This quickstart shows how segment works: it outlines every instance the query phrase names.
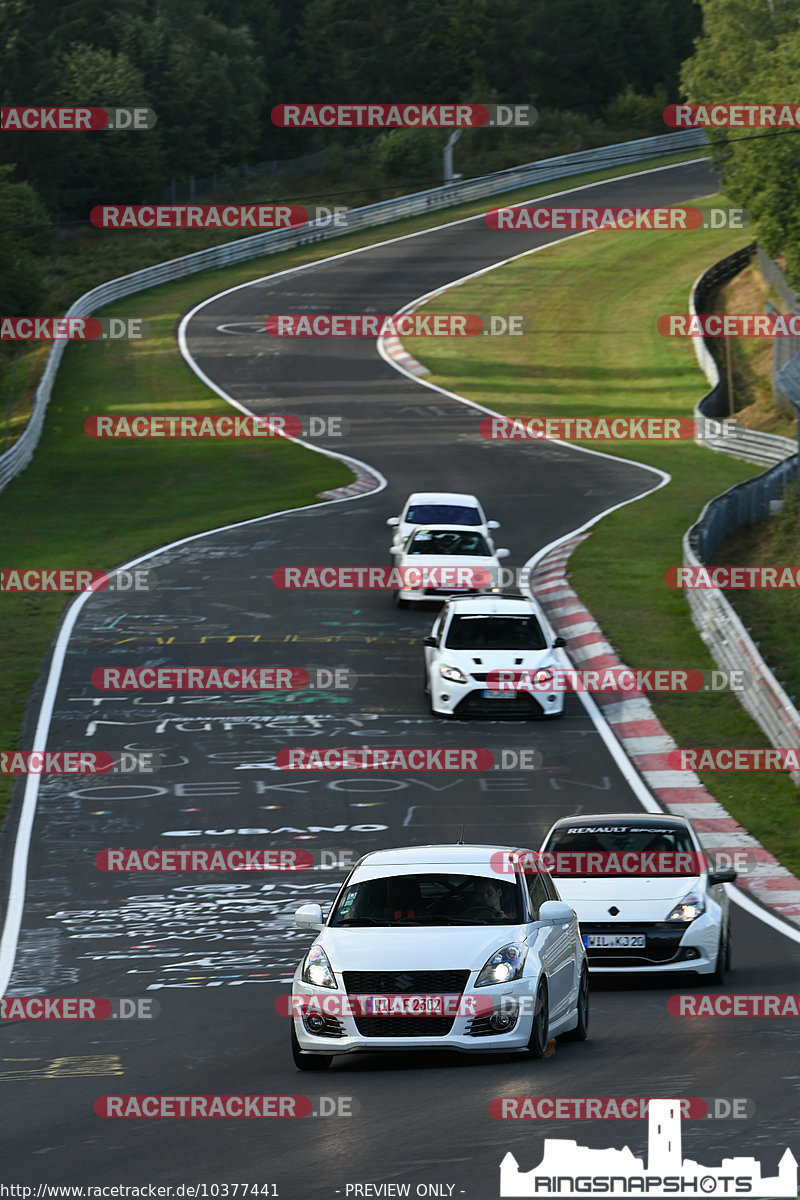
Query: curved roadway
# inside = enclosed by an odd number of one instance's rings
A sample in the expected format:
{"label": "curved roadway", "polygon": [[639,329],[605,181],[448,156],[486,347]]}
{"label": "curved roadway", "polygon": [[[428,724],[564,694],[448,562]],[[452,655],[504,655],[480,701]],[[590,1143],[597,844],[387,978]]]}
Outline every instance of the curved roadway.
{"label": "curved roadway", "polygon": [[[382,592],[294,594],[271,585],[271,571],[284,564],[386,564],[389,539],[385,523],[409,491],[431,487],[479,492],[517,567],[541,547],[607,508],[649,491],[659,479],[644,467],[558,445],[485,443],[474,410],[398,375],[367,340],[277,340],[219,332],[218,326],[257,322],[268,312],[394,312],[433,288],[554,239],[554,234],[493,233],[477,217],[254,282],[202,304],[187,323],[186,350],[214,387],[252,411],[343,415],[350,436],[321,443],[366,462],[387,478],[386,488],[365,497],[266,518],[192,540],[148,557],[160,584],[152,596],[97,594],[77,614],[60,674],[51,676],[54,705],[48,745],[105,749],[156,749],[165,756],[159,775],[109,783],[53,777],[42,782],[31,839],[22,923],[7,994],[156,997],[162,1010],[153,1022],[4,1023],[0,1082],[0,1153],[5,1181],[29,1183],[273,1183],[283,1199],[403,1193],[351,1190],[357,1184],[437,1185],[441,1196],[498,1196],[500,1159],[511,1148],[525,1170],[539,1162],[543,1135],[573,1138],[582,1144],[647,1150],[645,1123],[499,1122],[490,1116],[489,1101],[499,1095],[747,1097],[756,1105],[751,1119],[684,1124],[684,1152],[709,1166],[730,1154],[753,1154],[772,1175],[785,1145],[799,1146],[792,1024],[752,1020],[681,1021],[666,1014],[666,998],[681,982],[596,984],[590,1038],[539,1063],[513,1057],[355,1057],[322,1075],[298,1075],[289,1057],[287,1021],[274,1008],[308,939],[291,928],[292,909],[306,898],[329,899],[342,872],[294,876],[110,875],[95,870],[94,855],[105,847],[288,847],[356,854],[381,846],[455,840],[463,821],[466,840],[535,846],[556,815],[631,807],[637,801],[576,697],[556,724],[434,721],[422,694],[420,638],[430,627],[431,613],[398,612]],[[288,776],[274,770],[274,753],[286,745],[536,746],[543,768],[531,773]],[[102,665],[348,666],[359,676],[354,691],[305,695],[97,694],[89,673]],[[92,1111],[96,1096],[118,1094],[311,1094],[347,1098],[357,1115],[293,1121],[102,1120]],[[796,987],[800,946],[755,918],[734,908],[734,990],[790,992]],[[708,166],[696,162],[582,188],[580,203],[665,205],[716,190]]]}

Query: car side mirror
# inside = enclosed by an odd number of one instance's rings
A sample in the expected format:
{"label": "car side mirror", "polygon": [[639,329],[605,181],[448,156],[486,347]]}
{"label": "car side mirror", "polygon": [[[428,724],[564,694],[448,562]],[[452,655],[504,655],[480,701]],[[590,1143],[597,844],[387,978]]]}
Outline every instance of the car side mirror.
{"label": "car side mirror", "polygon": [[731,868],[726,868],[708,873],[708,885],[712,886],[725,883],[733,883],[737,877],[738,872]]}
{"label": "car side mirror", "polygon": [[487,528],[491,530],[495,530],[500,528],[500,523],[495,520],[487,521]]}
{"label": "car side mirror", "polygon": [[295,925],[298,929],[312,930],[319,931],[324,927],[323,915],[321,906],[317,903],[309,903],[302,906],[296,910],[294,915]]}
{"label": "car side mirror", "polygon": [[553,642],[553,648],[563,648],[567,644],[566,640],[561,636],[557,636]]}
{"label": "car side mirror", "polygon": [[510,557],[510,550],[506,548],[495,549],[495,556],[499,559],[504,559]]}
{"label": "car side mirror", "polygon": [[573,919],[575,915],[574,911],[570,905],[562,901],[549,900],[542,903],[539,909],[538,922],[546,924],[564,924],[569,922]]}
{"label": "car side mirror", "polygon": [[396,515],[387,519],[386,523],[388,526],[395,527],[399,524],[399,519]]}
{"label": "car side mirror", "polygon": [[436,636],[432,635],[426,635],[423,639],[423,645],[429,647],[435,647],[439,644]]}

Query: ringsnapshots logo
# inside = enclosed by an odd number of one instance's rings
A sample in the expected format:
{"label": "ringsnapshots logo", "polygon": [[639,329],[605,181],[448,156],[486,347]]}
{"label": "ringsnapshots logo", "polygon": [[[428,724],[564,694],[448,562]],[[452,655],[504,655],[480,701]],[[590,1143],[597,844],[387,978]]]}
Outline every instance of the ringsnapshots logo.
{"label": "ringsnapshots logo", "polygon": [[351,103],[295,104],[282,103],[271,108],[272,123],[283,128],[361,128],[380,129],[403,128],[434,128],[511,127],[532,128],[538,119],[538,111],[531,104],[501,104]]}
{"label": "ringsnapshots logo", "polygon": [[515,1156],[507,1152],[500,1165],[500,1197],[560,1198],[593,1195],[624,1197],[631,1195],[662,1198],[679,1196],[684,1200],[696,1198],[742,1196],[797,1197],[797,1161],[788,1147],[780,1158],[777,1175],[765,1176],[755,1157],[724,1158],[718,1166],[705,1166],[690,1158],[682,1157],[682,1100],[652,1098],[648,1110],[648,1161],[634,1156],[630,1149],[593,1149],[565,1139],[544,1139],[541,1163],[523,1173]]}

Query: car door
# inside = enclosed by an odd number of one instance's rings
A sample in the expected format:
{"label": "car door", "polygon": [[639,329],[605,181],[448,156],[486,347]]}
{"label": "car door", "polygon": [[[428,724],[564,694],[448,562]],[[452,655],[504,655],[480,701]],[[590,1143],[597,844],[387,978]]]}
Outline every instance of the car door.
{"label": "car door", "polygon": [[[573,916],[572,920],[563,924],[545,926],[547,933],[543,956],[549,981],[551,1020],[557,1020],[573,1007],[577,982],[577,918]],[[537,920],[540,905],[549,900],[559,899],[550,879],[535,871],[527,877],[528,888],[532,909]]]}
{"label": "car door", "polygon": [[425,664],[425,669],[429,683],[438,664],[441,651],[440,649],[442,640],[441,634],[443,630],[445,615],[443,610],[437,617],[432,629],[430,636],[436,638],[437,646],[423,646]]}

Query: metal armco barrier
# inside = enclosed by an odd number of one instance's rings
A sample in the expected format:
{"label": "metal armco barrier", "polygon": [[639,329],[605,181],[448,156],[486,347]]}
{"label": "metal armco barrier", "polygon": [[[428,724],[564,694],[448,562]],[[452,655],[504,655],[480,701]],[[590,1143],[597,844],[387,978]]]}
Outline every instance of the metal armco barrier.
{"label": "metal armco barrier", "polygon": [[[161,263],[107,282],[80,296],[69,309],[66,316],[87,317],[108,303],[156,285],[272,253],[413,216],[573,174],[627,164],[670,152],[706,146],[705,131],[692,129],[560,156],[369,205],[348,212],[346,227],[307,225],[294,229],[268,231]],[[0,491],[29,464],[38,443],[55,376],[67,342],[54,342],[36,395],[28,425],[12,447],[0,457]]]}
{"label": "metal armco barrier", "polygon": [[[800,713],[768,667],[731,604],[719,589],[686,589],[686,596],[694,623],[719,666],[727,670],[744,670],[751,683],[744,691],[736,693],[741,703],[775,747],[800,746]],[[757,478],[740,483],[710,501],[683,537],[683,565],[692,566],[706,565],[721,542],[742,526],[769,515],[770,501],[781,497],[788,483],[797,478],[796,444],[792,439],[744,430],[741,437],[722,437],[704,445],[748,460],[776,465]],[[704,338],[695,338],[695,349],[701,366],[712,388],[695,408],[695,420],[702,417],[725,418],[725,388]],[[701,305],[710,287],[736,274],[751,258],[756,247],[750,246],[718,263],[700,277],[693,287],[690,310],[694,315],[696,302]],[[800,772],[792,771],[794,783],[800,784]]]}

